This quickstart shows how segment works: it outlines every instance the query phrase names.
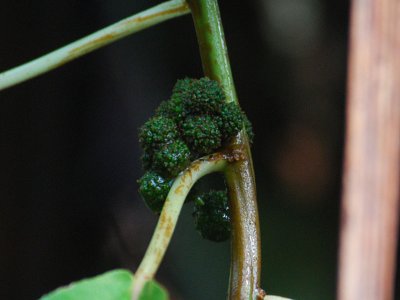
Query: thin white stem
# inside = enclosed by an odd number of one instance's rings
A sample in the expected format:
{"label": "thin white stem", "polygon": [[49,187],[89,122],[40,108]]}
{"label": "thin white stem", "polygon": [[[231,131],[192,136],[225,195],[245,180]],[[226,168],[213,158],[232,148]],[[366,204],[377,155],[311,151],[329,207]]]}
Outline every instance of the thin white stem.
{"label": "thin white stem", "polygon": [[135,274],[132,300],[137,300],[140,293],[145,283],[153,278],[162,260],[170,241],[178,219],[179,214],[187,196],[195,182],[205,175],[214,172],[223,171],[227,164],[226,158],[223,154],[217,153],[194,161],[189,167],[177,177],[167,197],[164,205],[157,225],[144,257],[140,265]]}
{"label": "thin white stem", "polygon": [[184,15],[190,12],[185,0],[171,0],[158,5],[120,21],[96,32],[65,46],[22,65],[1,73],[0,74],[0,90],[7,88],[35,77],[58,67],[66,63],[126,36],[178,16]]}

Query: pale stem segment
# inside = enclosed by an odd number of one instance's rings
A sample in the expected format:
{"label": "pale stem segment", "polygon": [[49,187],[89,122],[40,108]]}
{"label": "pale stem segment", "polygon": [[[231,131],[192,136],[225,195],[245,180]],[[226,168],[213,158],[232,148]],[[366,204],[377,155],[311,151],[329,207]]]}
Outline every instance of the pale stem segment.
{"label": "pale stem segment", "polygon": [[214,172],[223,171],[226,167],[228,163],[226,157],[222,154],[216,153],[194,161],[190,166],[177,177],[169,192],[164,205],[157,225],[147,250],[144,257],[135,274],[135,279],[133,289],[133,300],[137,300],[145,283],[153,278],[161,262],[172,237],[179,215],[186,198],[195,182],[205,175]]}
{"label": "pale stem segment", "polygon": [[107,45],[129,35],[147,28],[173,18],[187,14],[190,12],[185,0],[171,0],[158,5],[120,21],[96,32],[65,46],[29,62],[4,72],[0,74],[0,90],[2,90],[40,75],[63,65],[68,62],[80,57],[97,49]]}

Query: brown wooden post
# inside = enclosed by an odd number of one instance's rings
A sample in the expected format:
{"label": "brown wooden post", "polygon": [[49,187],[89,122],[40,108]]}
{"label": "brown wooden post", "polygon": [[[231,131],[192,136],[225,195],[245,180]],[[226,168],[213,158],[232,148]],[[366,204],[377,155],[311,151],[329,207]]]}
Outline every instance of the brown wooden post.
{"label": "brown wooden post", "polygon": [[400,154],[400,0],[353,0],[351,11],[350,50],[348,77],[347,122],[341,225],[338,300],[384,300],[393,299],[396,258],[396,248],[399,208]]}

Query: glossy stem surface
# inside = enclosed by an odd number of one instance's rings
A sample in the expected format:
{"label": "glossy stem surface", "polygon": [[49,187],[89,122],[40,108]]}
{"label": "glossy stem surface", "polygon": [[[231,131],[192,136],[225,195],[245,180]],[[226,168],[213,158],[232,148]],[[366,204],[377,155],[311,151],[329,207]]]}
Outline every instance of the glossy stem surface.
{"label": "glossy stem surface", "polygon": [[[245,132],[243,130],[229,147],[241,149],[243,158],[227,166],[226,176],[230,197],[230,205],[232,225],[231,268],[230,276],[229,299],[255,299],[259,293],[259,285],[261,262],[260,237],[256,193],[255,178],[249,143]],[[220,82],[225,92],[228,102],[234,102],[239,106],[232,75],[218,4],[217,0],[188,0],[192,14],[197,35],[202,63],[205,76]]]}

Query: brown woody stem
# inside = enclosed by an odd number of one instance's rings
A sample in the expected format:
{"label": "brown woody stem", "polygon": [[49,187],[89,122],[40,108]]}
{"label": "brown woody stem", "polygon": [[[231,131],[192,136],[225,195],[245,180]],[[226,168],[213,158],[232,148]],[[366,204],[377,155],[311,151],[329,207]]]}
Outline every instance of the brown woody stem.
{"label": "brown woody stem", "polygon": [[[259,284],[261,263],[260,237],[256,194],[255,179],[249,143],[246,133],[242,131],[232,143],[230,148],[240,148],[244,158],[235,162],[228,164],[225,174],[230,196],[230,205],[232,225],[231,268],[229,294],[229,299],[256,299],[259,293]],[[234,102],[238,105],[237,97],[233,81],[218,5],[217,0],[187,0],[192,14],[197,35],[205,76],[220,82],[225,92],[228,102]]]}

